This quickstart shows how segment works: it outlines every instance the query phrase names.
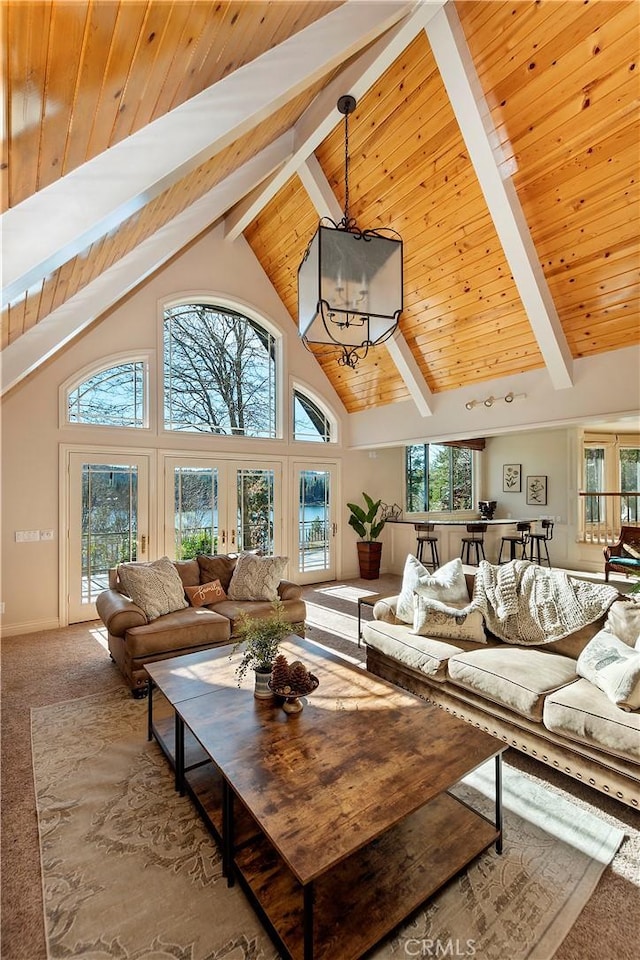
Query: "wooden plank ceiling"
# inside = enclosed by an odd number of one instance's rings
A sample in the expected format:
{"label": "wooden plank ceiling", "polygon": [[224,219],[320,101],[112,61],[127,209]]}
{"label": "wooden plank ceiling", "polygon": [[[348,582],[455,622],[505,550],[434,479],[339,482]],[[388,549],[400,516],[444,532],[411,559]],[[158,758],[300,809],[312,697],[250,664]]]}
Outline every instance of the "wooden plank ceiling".
{"label": "wooden plank ceiling", "polygon": [[[502,149],[572,356],[584,357],[640,342],[638,192],[639,24],[637,0],[514,0],[510,3],[463,0],[456,8]],[[523,306],[425,32],[421,31],[360,100],[350,123],[350,209],[361,227],[393,226],[404,240],[405,306],[400,328],[432,393],[541,368],[545,362]],[[3,141],[2,190],[4,209],[14,206],[340,6],[333,2],[136,2],[9,2],[2,5],[7,67],[7,128]],[[332,72],[294,99],[10,304],[2,317],[2,348],[16,340],[246,161],[298,121],[333,76]],[[244,234],[295,323],[297,318],[296,270],[319,218],[298,176],[294,175],[247,227]],[[408,389],[386,348],[377,348],[354,371],[318,358],[349,413],[408,398]],[[316,148],[315,155],[341,206],[344,201],[344,144],[342,123]]]}

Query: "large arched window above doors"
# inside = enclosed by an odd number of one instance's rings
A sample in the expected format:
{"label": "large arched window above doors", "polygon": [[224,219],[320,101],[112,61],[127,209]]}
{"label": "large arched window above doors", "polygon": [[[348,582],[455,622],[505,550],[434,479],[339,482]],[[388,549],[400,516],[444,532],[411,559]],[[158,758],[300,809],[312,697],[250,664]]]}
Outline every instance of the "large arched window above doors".
{"label": "large arched window above doors", "polygon": [[229,308],[202,302],[185,302],[167,307],[164,312],[164,423],[167,430],[252,437],[271,438],[277,435],[276,413],[277,357],[277,338],[257,321]]}
{"label": "large arched window above doors", "polygon": [[321,407],[319,403],[300,388],[294,386],[293,393],[293,439],[298,441],[334,443],[336,439],[335,420]]}
{"label": "large arched window above doors", "polygon": [[69,423],[132,428],[143,428],[148,426],[148,374],[149,366],[147,357],[127,357],[106,367],[86,370],[64,385],[61,391],[64,395],[64,420]]}

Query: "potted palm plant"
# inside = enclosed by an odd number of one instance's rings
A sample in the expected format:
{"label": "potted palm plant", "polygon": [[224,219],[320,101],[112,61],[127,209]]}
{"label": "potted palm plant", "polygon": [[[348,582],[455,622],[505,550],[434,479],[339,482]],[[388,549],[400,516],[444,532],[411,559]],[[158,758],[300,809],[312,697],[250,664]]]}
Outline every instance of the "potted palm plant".
{"label": "potted palm plant", "polygon": [[361,579],[375,579],[379,578],[382,544],[377,540],[385,524],[385,519],[379,516],[381,500],[374,501],[369,495],[363,492],[364,507],[358,504],[349,502],[347,505],[350,511],[349,525],[353,528],[360,538],[357,544],[360,573]]}
{"label": "potted palm plant", "polygon": [[273,663],[278,653],[279,645],[283,638],[292,632],[292,624],[285,619],[284,606],[280,600],[275,600],[272,605],[274,612],[265,617],[259,618],[249,615],[243,611],[238,615],[236,622],[237,639],[233,648],[232,654],[242,647],[244,652],[236,671],[239,686],[250,667],[255,673],[255,683],[254,696],[258,699],[267,699],[273,696],[269,686]]}

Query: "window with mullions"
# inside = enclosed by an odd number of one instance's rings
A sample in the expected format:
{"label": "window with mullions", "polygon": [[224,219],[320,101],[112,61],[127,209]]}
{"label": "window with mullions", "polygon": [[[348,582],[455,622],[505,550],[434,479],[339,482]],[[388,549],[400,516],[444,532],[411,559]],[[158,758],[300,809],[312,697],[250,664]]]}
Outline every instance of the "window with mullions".
{"label": "window with mullions", "polygon": [[332,438],[330,421],[318,405],[308,397],[298,390],[293,390],[293,436],[296,441],[330,442]]}
{"label": "window with mullions", "polygon": [[67,393],[67,419],[69,423],[76,423],[122,427],[145,427],[145,363],[141,361],[130,361],[113,366],[92,375]]}
{"label": "window with mullions", "polygon": [[440,444],[423,444],[406,447],[406,512],[451,512],[471,509],[473,502],[473,458],[471,449],[459,447],[452,447]]}
{"label": "window with mullions", "polygon": [[230,309],[202,303],[186,303],[166,309],[164,316],[164,420],[166,429],[180,431],[268,438],[276,437],[276,338],[257,322]]}

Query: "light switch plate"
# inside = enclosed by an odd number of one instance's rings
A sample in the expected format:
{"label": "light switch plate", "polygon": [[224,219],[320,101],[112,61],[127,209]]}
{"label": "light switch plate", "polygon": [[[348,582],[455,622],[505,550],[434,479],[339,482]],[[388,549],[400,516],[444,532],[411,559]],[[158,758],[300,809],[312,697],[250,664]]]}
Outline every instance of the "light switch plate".
{"label": "light switch plate", "polygon": [[47,530],[40,530],[40,541],[53,541],[55,538],[55,532],[52,528]]}

